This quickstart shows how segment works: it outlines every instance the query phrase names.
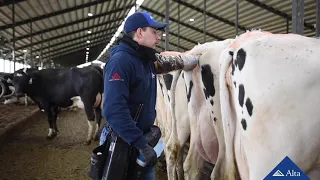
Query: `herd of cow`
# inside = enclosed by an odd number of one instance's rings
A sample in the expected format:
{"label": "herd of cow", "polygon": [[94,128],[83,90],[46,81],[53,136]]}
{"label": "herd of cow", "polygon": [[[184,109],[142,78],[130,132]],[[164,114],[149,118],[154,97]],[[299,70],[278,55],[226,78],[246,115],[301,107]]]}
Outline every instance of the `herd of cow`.
{"label": "herd of cow", "polygon": [[[157,92],[157,111],[156,124],[161,128],[163,139],[166,144],[165,152],[167,167],[168,179],[181,179],[192,180],[201,179],[202,170],[206,161],[215,165],[211,175],[211,179],[227,180],[240,179],[263,179],[287,156],[311,179],[320,179],[320,110],[320,98],[317,98],[320,93],[320,40],[293,34],[275,34],[259,31],[249,31],[233,39],[205,43],[194,47],[187,54],[197,54],[200,63],[193,70],[185,71],[177,71],[158,75]],[[7,77],[6,82],[12,83],[17,97],[21,97],[26,94],[42,109],[48,114],[49,128],[48,138],[53,138],[58,132],[56,123],[58,107],[68,107],[74,102],[72,98],[78,96],[80,97],[87,115],[89,127],[86,143],[89,144],[97,135],[101,117],[101,103],[103,88],[103,70],[94,66],[89,66],[82,68],[33,70],[35,69],[20,69]],[[183,158],[183,149],[188,141],[190,145],[187,156]],[[97,128],[93,136],[94,119],[96,119]],[[166,52],[161,55],[174,55],[178,52]]]}

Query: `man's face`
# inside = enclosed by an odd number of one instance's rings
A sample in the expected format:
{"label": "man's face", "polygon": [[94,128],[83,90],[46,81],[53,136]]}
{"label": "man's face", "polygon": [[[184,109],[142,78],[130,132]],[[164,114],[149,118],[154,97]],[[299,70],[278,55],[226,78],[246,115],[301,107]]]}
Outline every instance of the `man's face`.
{"label": "man's face", "polygon": [[142,28],[138,28],[137,31],[136,36],[137,34],[137,40],[140,45],[142,45],[155,49],[157,44],[160,42],[160,38],[159,34],[156,29],[150,27],[146,27],[144,31]]}

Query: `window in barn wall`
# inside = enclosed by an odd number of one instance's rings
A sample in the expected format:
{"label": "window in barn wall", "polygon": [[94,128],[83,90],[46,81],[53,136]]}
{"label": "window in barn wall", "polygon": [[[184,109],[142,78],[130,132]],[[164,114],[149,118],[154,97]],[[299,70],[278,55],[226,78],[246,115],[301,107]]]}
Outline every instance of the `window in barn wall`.
{"label": "window in barn wall", "polygon": [[8,73],[13,73],[14,71],[14,62],[12,61],[10,61],[10,72]]}
{"label": "window in barn wall", "polygon": [[4,72],[4,60],[2,59],[0,59],[0,72]]}
{"label": "window in barn wall", "polygon": [[[14,68],[13,64],[14,65],[13,61],[6,60],[2,59],[0,59],[0,72],[8,73],[12,73],[14,72]],[[16,63],[16,70],[24,68],[29,68],[32,66],[24,64],[20,63]]]}
{"label": "window in barn wall", "polygon": [[10,73],[10,62],[8,60],[4,60],[5,62],[5,69],[4,67],[5,71],[3,72],[7,73]]}

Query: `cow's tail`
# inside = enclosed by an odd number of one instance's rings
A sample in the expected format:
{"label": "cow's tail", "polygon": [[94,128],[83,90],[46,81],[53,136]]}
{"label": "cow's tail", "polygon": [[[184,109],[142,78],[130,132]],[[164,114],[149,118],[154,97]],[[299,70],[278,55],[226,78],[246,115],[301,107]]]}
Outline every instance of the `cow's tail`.
{"label": "cow's tail", "polygon": [[179,70],[174,72],[173,80],[171,86],[171,92],[170,90],[171,96],[170,94],[171,100],[171,104],[172,120],[172,134],[174,137],[178,137],[177,128],[177,124],[175,105],[175,95],[177,83],[180,76],[182,70]]}
{"label": "cow's tail", "polygon": [[[222,123],[224,138],[224,142],[225,150],[224,157],[220,158],[222,162],[219,162],[220,167],[217,167],[215,173],[215,178],[222,179],[233,179],[239,177],[238,172],[236,166],[234,150],[234,146],[235,124],[234,120],[235,116],[234,110],[232,105],[232,101],[233,101],[228,88],[228,80],[230,74],[229,67],[232,62],[232,58],[231,54],[227,48],[226,50],[221,53],[220,60],[220,86],[219,84],[220,90],[220,99],[221,107]],[[223,145],[224,144],[220,142],[219,145]]]}

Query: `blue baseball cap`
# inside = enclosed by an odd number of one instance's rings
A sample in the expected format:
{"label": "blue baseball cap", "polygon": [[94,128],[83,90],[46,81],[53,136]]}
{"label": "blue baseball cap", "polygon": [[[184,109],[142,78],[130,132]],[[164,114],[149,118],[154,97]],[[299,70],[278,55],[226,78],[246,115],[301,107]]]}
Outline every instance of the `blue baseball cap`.
{"label": "blue baseball cap", "polygon": [[124,25],[124,33],[126,34],[136,30],[136,29],[146,27],[150,27],[158,30],[162,29],[166,27],[167,23],[161,23],[156,21],[149,13],[143,12],[137,12],[128,17]]}

